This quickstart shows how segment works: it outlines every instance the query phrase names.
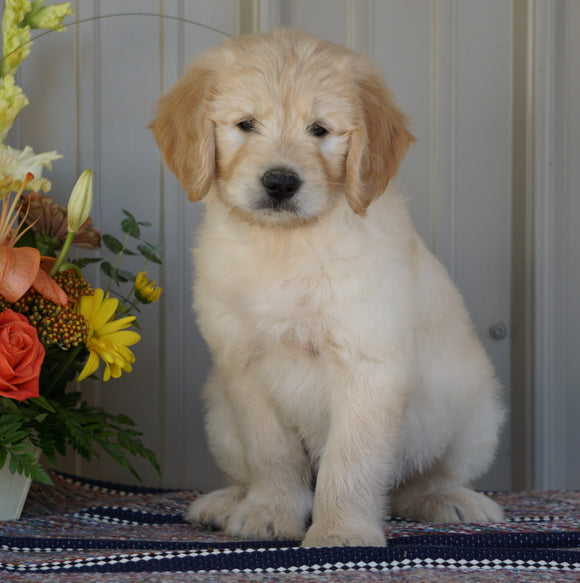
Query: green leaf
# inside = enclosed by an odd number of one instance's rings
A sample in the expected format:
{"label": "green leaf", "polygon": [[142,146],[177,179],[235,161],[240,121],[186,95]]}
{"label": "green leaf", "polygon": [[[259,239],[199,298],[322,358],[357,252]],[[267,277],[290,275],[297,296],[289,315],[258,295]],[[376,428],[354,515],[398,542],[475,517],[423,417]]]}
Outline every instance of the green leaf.
{"label": "green leaf", "polygon": [[102,240],[105,245],[112,253],[117,254],[122,253],[124,246],[122,242],[114,236],[107,234],[102,234]]}
{"label": "green leaf", "polygon": [[[34,247],[40,251],[41,255],[55,257],[63,246],[63,242],[54,236],[54,235],[28,229],[20,237],[15,244],[16,247]],[[21,230],[26,227],[22,223],[19,230]]]}
{"label": "green leaf", "polygon": [[12,409],[9,405],[11,404],[8,402],[12,400],[10,399],[5,399],[1,397],[0,398],[0,419],[2,419],[5,415],[10,413],[11,412],[15,411],[15,409]]}
{"label": "green leaf", "polygon": [[9,465],[9,469],[13,474],[18,473],[39,481],[49,484],[52,483],[50,477],[38,462],[36,453],[29,443],[21,443],[14,446],[5,446],[4,449],[0,449],[0,467],[4,466],[8,455],[10,456]]}
{"label": "green leaf", "polygon": [[29,229],[22,234],[21,234],[19,238],[14,245],[17,247],[36,247],[36,242],[35,231]]}
{"label": "green leaf", "polygon": [[148,260],[152,262],[158,264],[163,263],[155,251],[154,246],[148,243],[144,244],[139,244],[137,248],[142,255]]}
{"label": "green leaf", "polygon": [[130,281],[135,281],[136,277],[132,272],[125,270],[117,270],[117,275],[119,279],[122,283]]}
{"label": "green leaf", "polygon": [[27,420],[23,417],[22,413],[10,413],[8,414],[3,414],[0,418],[0,442],[5,443],[16,443],[19,439],[19,432]]}
{"label": "green leaf", "polygon": [[[30,401],[42,408],[52,413],[55,413],[55,410],[48,400],[43,397],[44,396],[40,396],[32,399]],[[59,352],[66,352],[59,349]]]}
{"label": "green leaf", "polygon": [[12,474],[18,473],[22,473],[24,472],[18,470],[18,458],[12,455],[11,454],[9,461],[9,469]]}
{"label": "green leaf", "polygon": [[36,462],[30,466],[30,475],[31,479],[48,485],[52,485],[52,481],[49,474],[45,470],[40,463]]}
{"label": "green leaf", "polygon": [[112,280],[118,285],[129,281],[135,281],[136,276],[131,272],[126,270],[114,269],[109,262],[101,262],[101,270]]}
{"label": "green leaf", "polygon": [[[116,312],[118,316],[122,316],[131,315],[132,310],[132,306],[124,305],[120,304],[118,307]],[[120,294],[115,294],[118,295],[124,299],[126,299],[122,296],[120,296]]]}
{"label": "green leaf", "polygon": [[75,259],[70,262],[72,263],[81,269],[82,269],[91,264],[99,263],[103,259],[94,257],[94,258],[89,257],[85,257],[83,258]]}
{"label": "green leaf", "polygon": [[134,421],[131,418],[124,414],[118,414],[115,419],[117,423],[134,427],[136,425]]}
{"label": "green leaf", "polygon": [[101,271],[108,277],[112,280],[118,284],[119,283],[117,279],[116,272],[113,268],[110,262],[106,261],[103,261],[100,266]]}
{"label": "green leaf", "polygon": [[140,229],[139,224],[135,218],[129,211],[123,210],[122,212],[125,214],[126,218],[122,220],[121,224],[121,228],[124,233],[134,238],[139,239],[140,237]]}

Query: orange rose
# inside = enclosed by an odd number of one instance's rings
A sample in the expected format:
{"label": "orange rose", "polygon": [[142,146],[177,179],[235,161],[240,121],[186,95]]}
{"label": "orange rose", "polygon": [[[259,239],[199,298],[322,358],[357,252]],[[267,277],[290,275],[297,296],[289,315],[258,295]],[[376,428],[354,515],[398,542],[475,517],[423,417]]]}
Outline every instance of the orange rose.
{"label": "orange rose", "polygon": [[41,367],[45,354],[45,350],[38,338],[36,330],[28,321],[26,317],[11,310],[0,313],[0,396],[8,397],[20,401],[33,397],[39,397],[39,378]]}

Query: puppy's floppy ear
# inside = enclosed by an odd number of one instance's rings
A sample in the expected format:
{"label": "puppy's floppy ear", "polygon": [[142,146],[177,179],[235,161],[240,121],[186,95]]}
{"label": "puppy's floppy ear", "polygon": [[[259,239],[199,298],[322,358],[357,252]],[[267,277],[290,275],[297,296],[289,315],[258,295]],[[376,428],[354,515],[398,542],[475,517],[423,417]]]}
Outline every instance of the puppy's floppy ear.
{"label": "puppy's floppy ear", "polygon": [[369,204],[384,192],[390,179],[397,173],[400,164],[410,145],[415,139],[408,129],[409,121],[405,115],[395,104],[389,92],[376,72],[367,70],[357,81],[358,89],[361,102],[362,117],[360,125],[352,132],[350,148],[347,156],[345,185],[348,202],[355,213],[364,215]]}
{"label": "puppy's floppy ear", "polygon": [[204,57],[196,60],[170,91],[159,100],[157,107],[157,116],[150,126],[154,137],[168,167],[176,176],[191,201],[200,200],[208,191],[215,172],[215,150],[214,123],[207,117],[215,72],[205,65]]}

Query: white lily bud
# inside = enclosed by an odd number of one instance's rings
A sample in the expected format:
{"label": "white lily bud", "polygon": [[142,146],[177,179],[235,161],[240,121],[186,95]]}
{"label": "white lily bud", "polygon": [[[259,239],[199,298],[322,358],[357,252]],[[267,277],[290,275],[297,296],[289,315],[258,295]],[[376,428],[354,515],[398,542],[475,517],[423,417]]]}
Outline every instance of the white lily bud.
{"label": "white lily bud", "polygon": [[76,233],[89,217],[92,208],[93,200],[93,178],[91,170],[85,169],[77,181],[74,187],[67,206],[68,220],[67,229],[69,233]]}

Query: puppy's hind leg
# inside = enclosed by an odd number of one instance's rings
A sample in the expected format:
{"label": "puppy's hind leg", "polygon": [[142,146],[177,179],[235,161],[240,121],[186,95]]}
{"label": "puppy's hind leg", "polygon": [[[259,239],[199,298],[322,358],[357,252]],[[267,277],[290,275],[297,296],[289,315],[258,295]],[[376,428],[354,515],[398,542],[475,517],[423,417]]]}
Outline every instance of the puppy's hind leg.
{"label": "puppy's hind leg", "polygon": [[457,522],[474,523],[495,523],[504,521],[503,509],[495,502],[481,493],[476,492],[467,485],[486,471],[492,461],[496,447],[499,426],[503,419],[503,412],[493,395],[490,394],[473,407],[474,415],[464,423],[448,447],[444,455],[430,470],[409,480],[393,493],[391,503],[391,514],[422,522],[449,523]]}
{"label": "puppy's hind leg", "polygon": [[477,492],[466,486],[459,485],[449,476],[442,473],[432,472],[422,477],[410,484],[405,485],[394,493],[391,502],[391,513],[414,521],[440,523],[496,523],[504,521],[503,511],[498,504],[483,494]]}

